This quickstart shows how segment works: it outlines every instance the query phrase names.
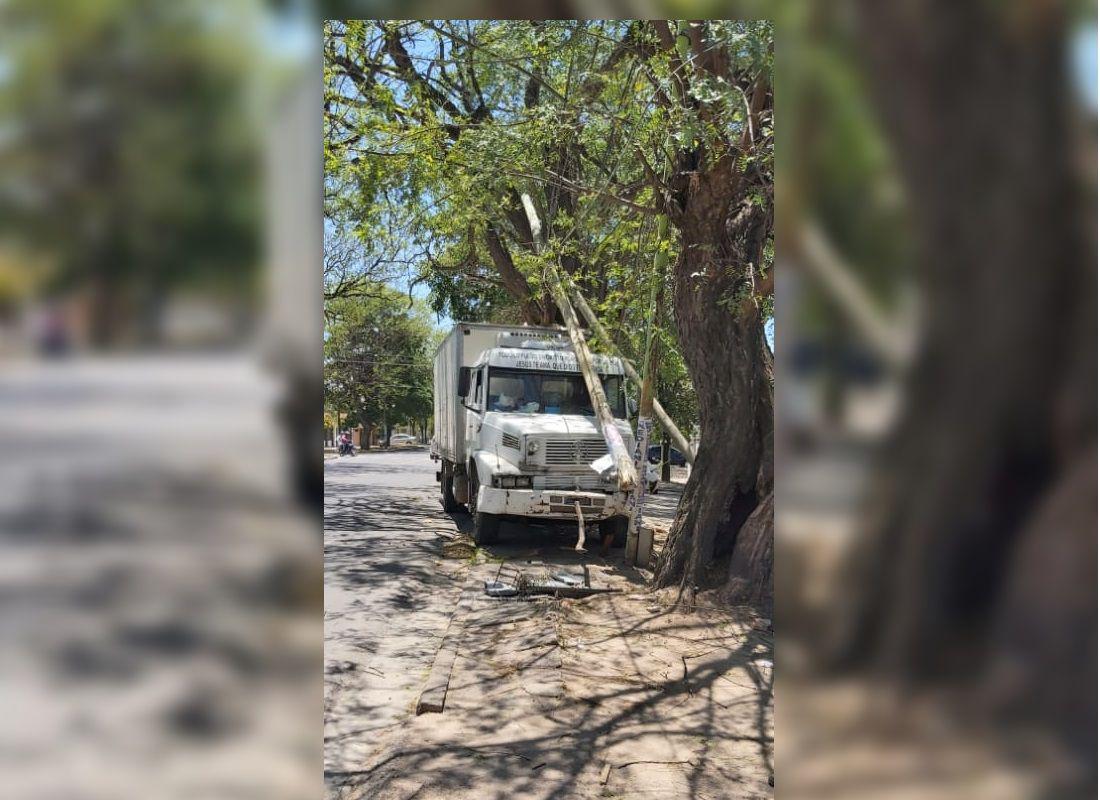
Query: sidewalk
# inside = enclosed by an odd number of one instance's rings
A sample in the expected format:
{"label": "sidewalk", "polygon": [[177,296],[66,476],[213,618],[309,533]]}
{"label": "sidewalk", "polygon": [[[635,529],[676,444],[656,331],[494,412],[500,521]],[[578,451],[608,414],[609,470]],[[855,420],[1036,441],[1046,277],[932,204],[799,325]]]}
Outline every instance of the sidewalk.
{"label": "sidewalk", "polygon": [[[452,659],[443,712],[417,715],[363,767],[369,780],[348,788],[343,797],[447,799],[484,797],[569,798],[643,797],[750,798],[771,796],[772,744],[772,635],[748,610],[699,608],[692,613],[672,610],[669,597],[647,590],[641,570],[621,564],[621,550],[604,562],[592,553],[581,556],[557,541],[507,559],[508,567],[536,571],[542,566],[578,570],[587,562],[593,585],[620,590],[579,600],[489,598],[482,592],[483,582],[494,578],[500,562],[485,560],[485,550],[475,555],[439,658]],[[646,508],[663,517],[676,507],[671,491]],[[456,543],[449,550],[468,558],[471,550]]]}

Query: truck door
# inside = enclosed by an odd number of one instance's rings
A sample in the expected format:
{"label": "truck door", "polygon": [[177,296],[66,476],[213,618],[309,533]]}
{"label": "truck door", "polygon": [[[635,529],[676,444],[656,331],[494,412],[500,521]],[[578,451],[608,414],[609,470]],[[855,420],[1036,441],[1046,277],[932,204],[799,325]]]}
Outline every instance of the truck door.
{"label": "truck door", "polygon": [[473,453],[478,449],[479,435],[481,424],[481,416],[485,407],[484,403],[485,393],[484,378],[485,368],[478,368],[471,376],[469,392],[466,399],[465,432],[465,451],[468,457],[472,457]]}

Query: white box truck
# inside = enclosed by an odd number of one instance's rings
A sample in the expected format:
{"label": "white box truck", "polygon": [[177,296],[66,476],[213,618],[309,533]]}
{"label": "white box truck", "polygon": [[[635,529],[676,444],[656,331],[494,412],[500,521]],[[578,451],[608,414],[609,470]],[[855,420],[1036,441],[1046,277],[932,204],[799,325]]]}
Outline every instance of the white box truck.
{"label": "white box truck", "polygon": [[[474,538],[478,545],[496,540],[502,519],[557,522],[576,521],[578,503],[585,521],[599,524],[601,536],[613,534],[618,547],[625,542],[627,523],[626,494],[620,490],[586,386],[565,329],[458,322],[440,345],[434,360],[434,425],[430,456],[441,463],[437,473],[445,511],[456,512],[465,504],[474,519]],[[594,354],[593,364],[601,379],[617,427],[629,449],[635,446],[626,412],[627,403],[622,363],[618,359]]]}

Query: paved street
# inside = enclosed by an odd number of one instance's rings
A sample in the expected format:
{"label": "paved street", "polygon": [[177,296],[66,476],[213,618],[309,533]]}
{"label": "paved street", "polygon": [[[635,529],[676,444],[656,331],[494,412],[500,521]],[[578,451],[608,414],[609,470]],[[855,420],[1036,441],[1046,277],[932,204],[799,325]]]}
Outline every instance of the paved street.
{"label": "paved street", "polygon": [[424,449],[366,453],[325,461],[325,733],[326,775],[342,776],[358,772],[377,748],[384,732],[408,717],[459,595],[460,583],[453,577],[461,566],[442,563],[443,534],[454,532],[457,523],[443,513],[434,479],[435,466]]}

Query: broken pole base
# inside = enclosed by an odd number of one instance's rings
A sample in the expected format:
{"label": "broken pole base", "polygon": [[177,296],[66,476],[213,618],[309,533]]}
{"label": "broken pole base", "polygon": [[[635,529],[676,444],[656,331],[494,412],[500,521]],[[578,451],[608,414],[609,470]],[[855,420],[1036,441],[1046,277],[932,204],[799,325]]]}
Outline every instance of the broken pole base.
{"label": "broken pole base", "polygon": [[639,535],[637,529],[632,524],[628,534],[624,552],[624,560],[626,564],[633,565],[637,559],[639,539]]}

